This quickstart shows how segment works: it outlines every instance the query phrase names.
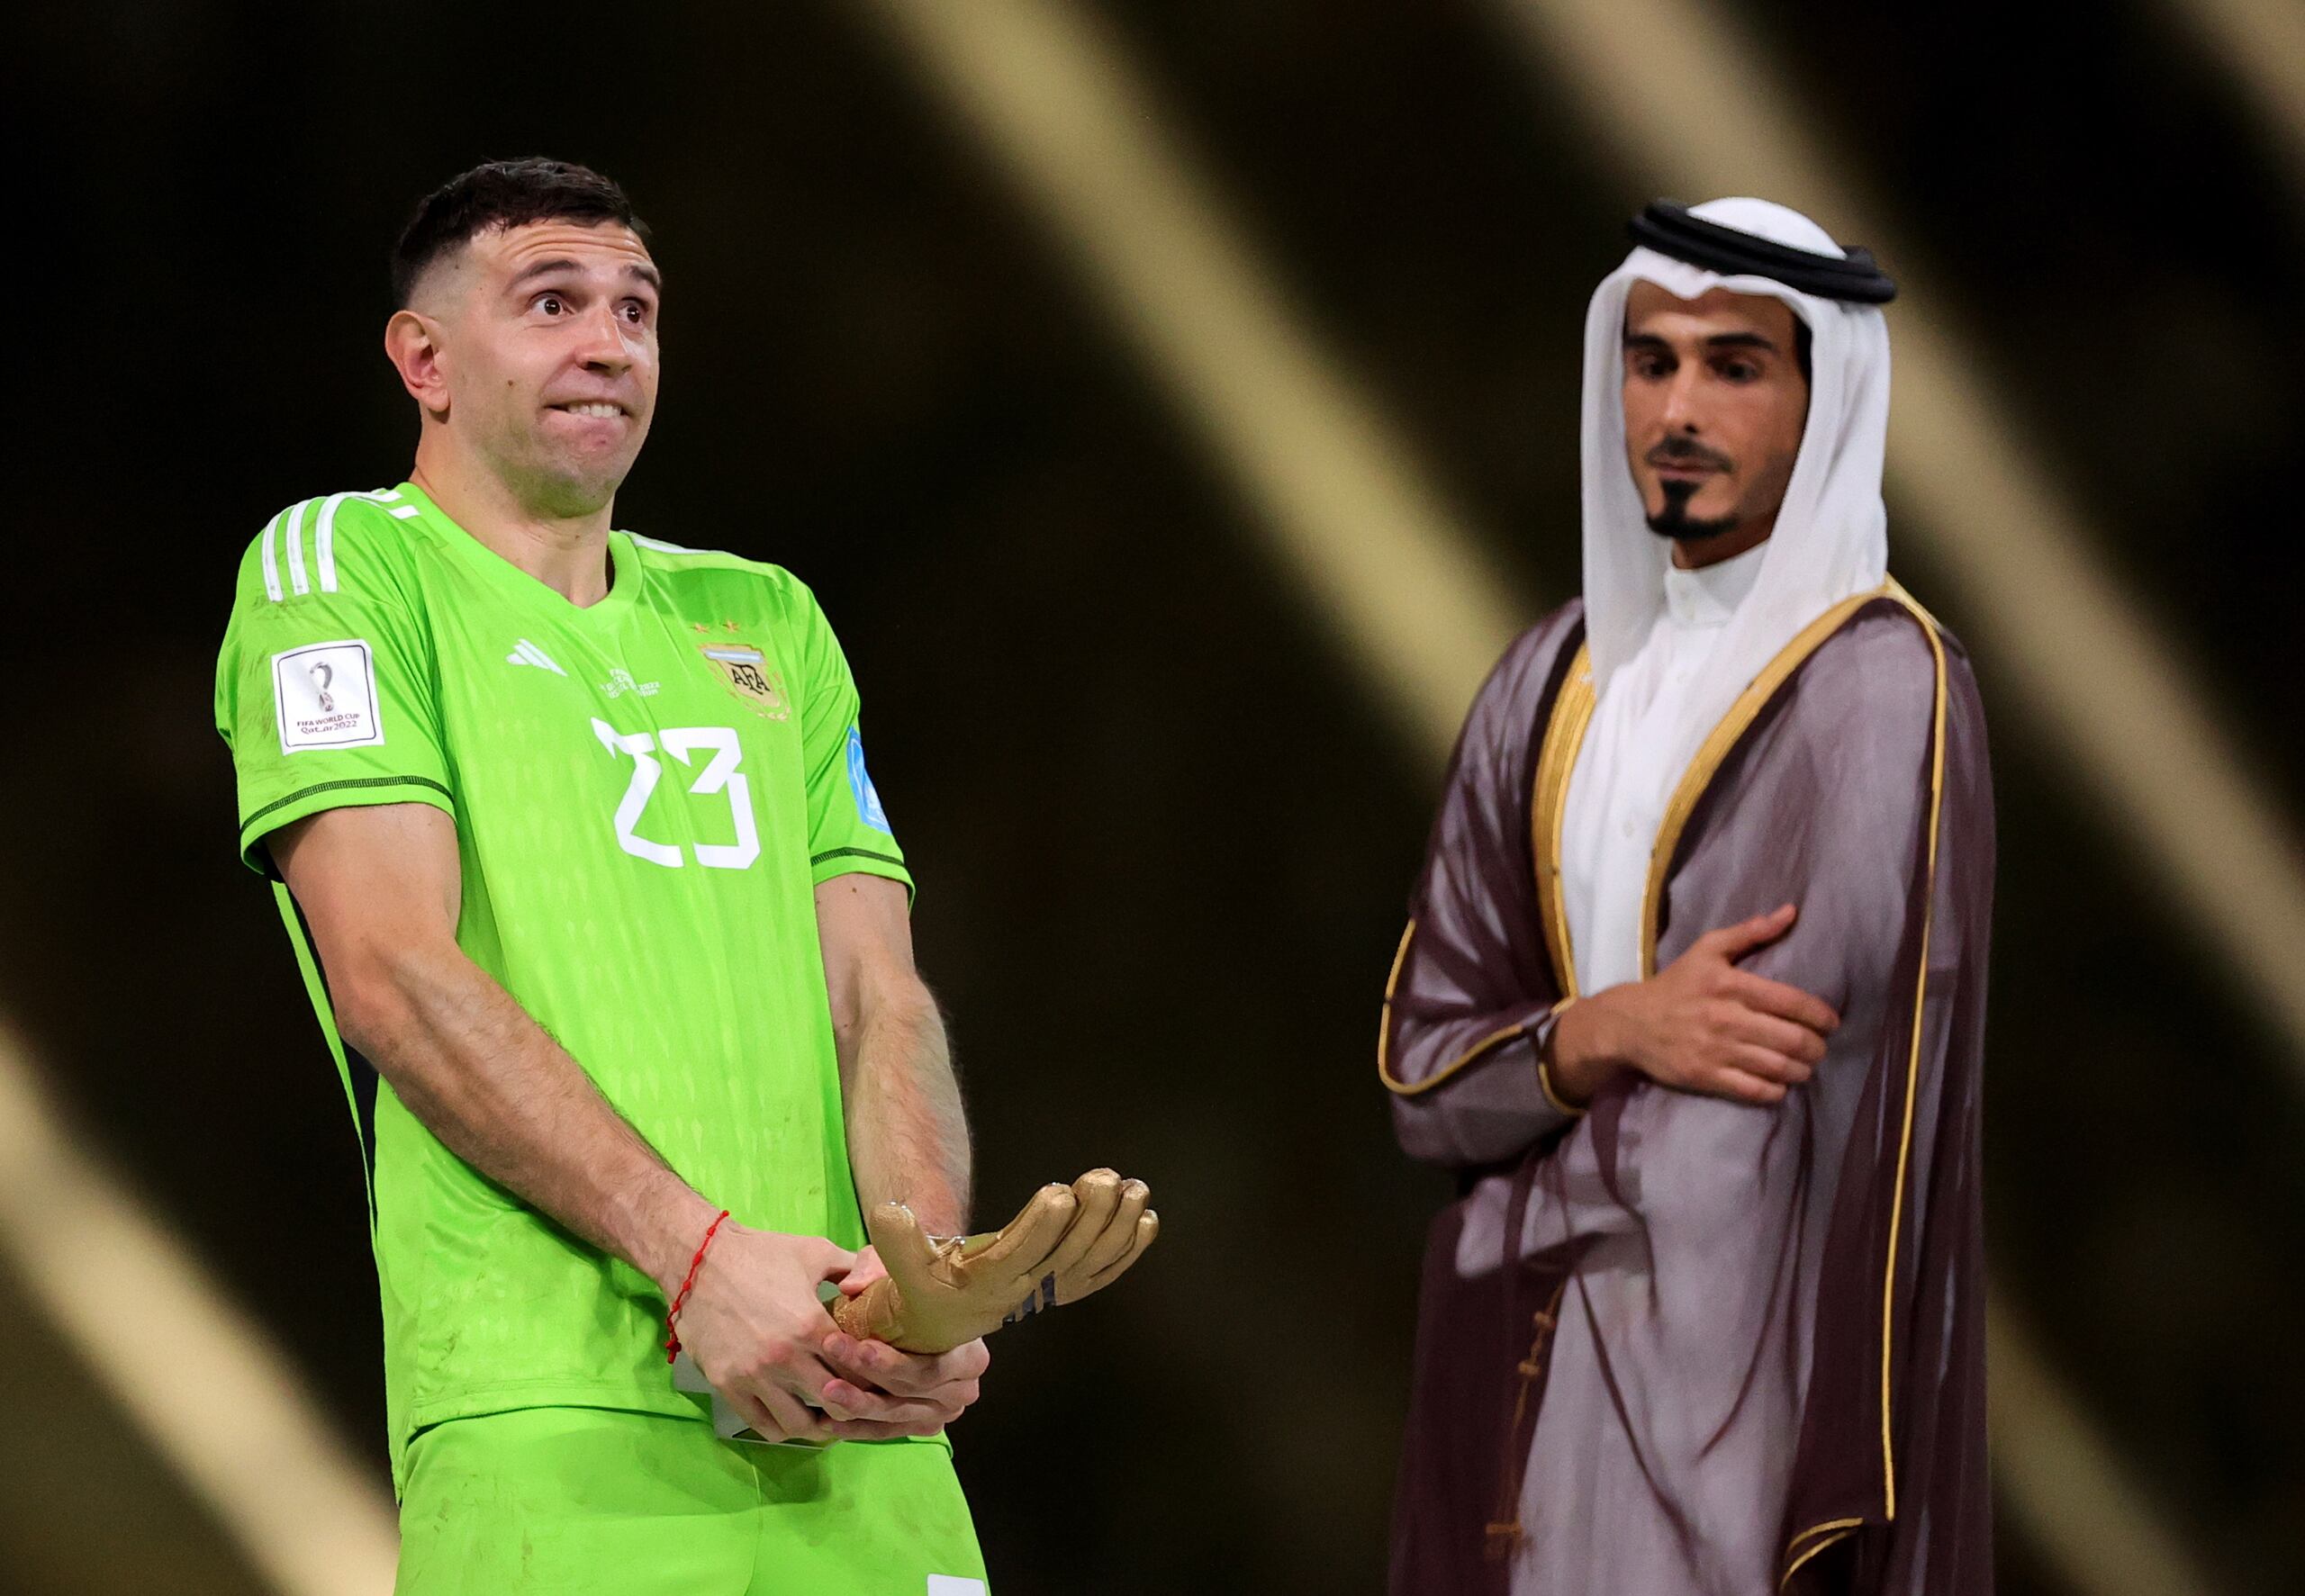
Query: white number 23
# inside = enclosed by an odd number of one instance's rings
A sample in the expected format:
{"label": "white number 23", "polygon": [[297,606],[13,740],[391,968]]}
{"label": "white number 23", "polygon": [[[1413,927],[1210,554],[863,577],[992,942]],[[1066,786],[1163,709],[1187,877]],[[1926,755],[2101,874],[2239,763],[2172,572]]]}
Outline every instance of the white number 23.
{"label": "white number 23", "polygon": [[755,861],[761,850],[746,777],[737,770],[742,752],[735,729],[727,727],[665,727],[656,734],[621,734],[595,717],[591,724],[597,737],[611,755],[628,755],[634,762],[635,771],[613,816],[617,843],[626,853],[669,868],[680,868],[686,861],[680,845],[653,841],[638,834],[637,826],[663,774],[658,750],[689,767],[700,751],[711,755],[687,790],[692,798],[725,793],[730,807],[736,839],[733,843],[693,843],[691,847],[700,866],[740,870]]}

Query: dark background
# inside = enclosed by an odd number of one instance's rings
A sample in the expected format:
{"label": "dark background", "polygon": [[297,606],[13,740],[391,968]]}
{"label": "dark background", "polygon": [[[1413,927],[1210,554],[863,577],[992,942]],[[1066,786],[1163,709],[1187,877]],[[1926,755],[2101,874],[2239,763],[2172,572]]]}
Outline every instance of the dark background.
{"label": "dark background", "polygon": [[[1447,1182],[1397,1155],[1369,1064],[1377,1005],[1440,774],[1373,700],[1227,483],[1017,195],[861,6],[176,6],[113,0],[21,20],[8,231],[15,331],[1,650],[13,723],[0,758],[0,993],[77,1123],[300,1362],[359,1455],[384,1469],[378,1330],[352,1137],[267,892],[235,861],[231,775],[210,720],[211,674],[240,552],[283,503],[404,474],[414,421],[380,355],[386,248],[416,195],[475,159],[547,151],[618,176],[653,224],[667,279],[664,404],[619,524],[788,564],[823,597],[863,685],[877,779],[918,873],[921,961],[954,1015],[990,1219],[1038,1182],[1108,1161],[1153,1181],[1165,1237],[1125,1288],[1000,1344],[984,1401],[954,1438],[1000,1591],[1378,1591],[1422,1231]],[[2058,480],[2106,540],[2091,552],[2168,623],[2285,816],[2305,800],[2293,690],[2305,660],[2290,578],[2305,388],[2300,173],[2167,4],[2068,8],[1954,0],[1889,19],[1838,4],[1731,7],[1773,54],[1819,136],[1894,213]],[[1995,726],[2002,846],[1987,1131],[1989,1244],[2004,1303],[2220,1591],[2289,1590],[2305,1505],[2305,1373],[2294,1351],[2305,1242],[2305,1099],[2293,1056],[2176,920],[2098,803],[1998,699],[1991,641],[1973,638]],[[1529,618],[1575,586],[1577,346],[1584,302],[1646,197],[1477,0],[1096,0],[1296,299],[1466,511]],[[0,1385],[81,1438],[18,1432],[0,1453],[0,1590],[246,1591],[261,1588],[115,1413],[0,1271]],[[2014,1528],[2003,1533],[2004,1591],[2081,1594]],[[133,1510],[98,1537],[59,1511],[80,1470]],[[1896,524],[1898,571],[1959,632],[1965,617]]]}

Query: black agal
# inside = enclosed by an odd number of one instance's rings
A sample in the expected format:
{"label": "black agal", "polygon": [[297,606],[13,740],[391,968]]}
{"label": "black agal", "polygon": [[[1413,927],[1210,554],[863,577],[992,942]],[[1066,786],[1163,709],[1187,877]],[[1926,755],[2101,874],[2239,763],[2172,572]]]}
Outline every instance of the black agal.
{"label": "black agal", "polygon": [[1751,234],[1698,217],[1678,202],[1653,201],[1628,224],[1635,242],[1669,257],[1725,275],[1757,275],[1819,298],[1881,305],[1895,298],[1896,285],[1865,248],[1846,245],[1847,258],[1835,258]]}

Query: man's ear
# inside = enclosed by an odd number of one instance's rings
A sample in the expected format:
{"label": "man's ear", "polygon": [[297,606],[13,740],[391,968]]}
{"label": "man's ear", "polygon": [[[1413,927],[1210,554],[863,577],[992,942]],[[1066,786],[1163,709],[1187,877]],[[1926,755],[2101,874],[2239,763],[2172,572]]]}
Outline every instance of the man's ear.
{"label": "man's ear", "polygon": [[404,308],[393,314],[384,331],[384,349],[405,387],[430,419],[445,419],[450,408],[441,330],[438,322],[412,309]]}

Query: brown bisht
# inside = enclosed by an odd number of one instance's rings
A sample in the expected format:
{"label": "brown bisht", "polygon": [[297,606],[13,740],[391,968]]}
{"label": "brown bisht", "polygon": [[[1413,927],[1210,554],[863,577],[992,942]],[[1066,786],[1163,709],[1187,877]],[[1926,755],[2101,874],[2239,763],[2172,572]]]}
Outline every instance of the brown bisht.
{"label": "brown bisht", "polygon": [[1991,1591],[1979,1176],[1981,1062],[1994,845],[1984,717],[1965,653],[1892,582],[1821,616],[1750,686],[1685,773],[1659,831],[1645,906],[1644,969],[1669,963],[1699,934],[1794,902],[1796,927],[1746,967],[1823,997],[1844,1019],[1812,1080],[1769,1108],[1678,1093],[1623,1072],[1578,1116],[1550,1098],[1537,1052],[1575,978],[1557,886],[1561,806],[1594,698],[1574,603],[1520,637],[1486,683],[1462,733],[1386,1001],[1378,1061],[1406,1151],[1459,1172],[1460,1195],[1432,1225],[1424,1272],[1411,1411],[1396,1504],[1390,1588],[1397,1596],[1760,1596],[1781,1590],[1893,1596],[1977,1596]]}

